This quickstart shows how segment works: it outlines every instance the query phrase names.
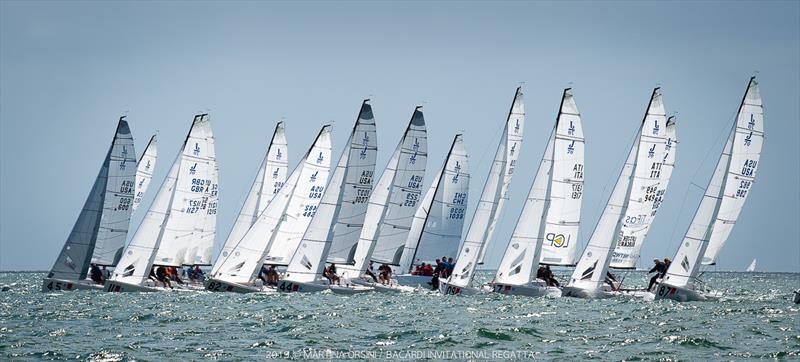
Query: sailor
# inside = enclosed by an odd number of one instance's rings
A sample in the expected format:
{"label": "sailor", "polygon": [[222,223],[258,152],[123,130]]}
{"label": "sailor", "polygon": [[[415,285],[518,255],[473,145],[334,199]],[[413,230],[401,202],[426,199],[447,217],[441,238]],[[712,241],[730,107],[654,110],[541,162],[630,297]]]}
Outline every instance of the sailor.
{"label": "sailor", "polygon": [[163,266],[159,266],[157,270],[156,269],[156,274],[157,280],[163,283],[165,288],[167,285],[170,289],[174,289],[173,288],[167,274],[167,269]]}
{"label": "sailor", "polygon": [[434,273],[431,280],[428,284],[430,285],[432,290],[438,290],[439,288],[439,275],[436,273]]}
{"label": "sailor", "polygon": [[204,280],[204,274],[202,270],[199,266],[200,265],[196,265],[193,272],[193,275],[196,280]]}
{"label": "sailor", "polygon": [[265,285],[269,285],[268,284],[267,276],[269,272],[266,266],[262,264],[262,265],[259,271],[257,278],[262,280]]}
{"label": "sailor", "polygon": [[105,265],[102,268],[102,272],[103,278],[104,280],[108,280],[111,276],[111,274],[109,270],[108,271]]}
{"label": "sailor", "polygon": [[439,275],[442,270],[443,266],[441,259],[436,259],[436,266],[433,272],[435,275]]}
{"label": "sailor", "polygon": [[422,275],[425,276],[430,276],[434,275],[434,271],[432,265],[423,263]]}
{"label": "sailor", "polygon": [[551,270],[550,269],[549,265],[545,265],[545,277],[549,286],[561,287],[559,283],[554,276]]}
{"label": "sailor", "polygon": [[448,262],[447,273],[448,276],[452,275],[453,272],[455,267],[455,262],[454,264],[453,258],[448,258]]}
{"label": "sailor", "polygon": [[367,269],[365,273],[366,275],[370,276],[373,280],[373,282],[378,282],[378,280],[374,273],[373,268],[373,263],[374,262],[370,261]]}
{"label": "sailor", "polygon": [[617,290],[617,286],[615,286],[615,283],[617,283],[617,280],[615,276],[609,271],[607,271],[605,279],[605,283],[609,284],[611,286],[612,290]]}
{"label": "sailor", "polygon": [[664,260],[664,269],[662,273],[661,274],[661,278],[663,279],[665,277],[668,270],[671,264],[671,260],[667,257],[665,257]]}
{"label": "sailor", "polygon": [[277,286],[279,278],[279,275],[276,268],[276,265],[272,264],[269,268],[266,274],[267,278],[267,284]]}
{"label": "sailor", "polygon": [[90,274],[91,280],[98,284],[103,284],[104,280],[102,272],[98,266],[94,264],[91,264]]}
{"label": "sailor", "polygon": [[550,283],[548,279],[546,274],[546,270],[543,265],[540,265],[538,269],[537,270],[536,278],[544,281],[547,282],[548,285],[550,285]]}
{"label": "sailor", "polygon": [[649,270],[648,274],[655,272],[656,274],[651,277],[647,290],[650,291],[652,287],[656,282],[658,278],[662,277],[662,274],[666,272],[666,264],[661,262],[659,258],[654,258],[653,262],[655,263],[654,267]]}

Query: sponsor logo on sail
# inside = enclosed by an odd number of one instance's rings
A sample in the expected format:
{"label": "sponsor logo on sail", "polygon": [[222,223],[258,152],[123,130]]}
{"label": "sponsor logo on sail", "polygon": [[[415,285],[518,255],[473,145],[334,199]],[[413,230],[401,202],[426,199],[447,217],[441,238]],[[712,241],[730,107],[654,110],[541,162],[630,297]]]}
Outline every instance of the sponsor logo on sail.
{"label": "sponsor logo on sail", "polygon": [[122,158],[121,164],[120,162],[119,169],[121,170],[125,170],[126,168],[126,164],[128,152],[126,147],[124,144],[123,147],[121,154]]}
{"label": "sponsor logo on sail", "polygon": [[362,145],[364,146],[362,150],[359,155],[362,160],[366,158],[369,140],[369,138],[367,132],[364,132],[364,137],[362,140]]}
{"label": "sponsor logo on sail", "polygon": [[546,240],[550,241],[550,245],[559,248],[564,248],[569,246],[570,236],[566,236],[562,234],[548,233],[546,236]]}
{"label": "sponsor logo on sail", "polygon": [[687,272],[689,271],[689,261],[687,257],[688,256],[684,256],[684,257],[681,263],[682,268]]}

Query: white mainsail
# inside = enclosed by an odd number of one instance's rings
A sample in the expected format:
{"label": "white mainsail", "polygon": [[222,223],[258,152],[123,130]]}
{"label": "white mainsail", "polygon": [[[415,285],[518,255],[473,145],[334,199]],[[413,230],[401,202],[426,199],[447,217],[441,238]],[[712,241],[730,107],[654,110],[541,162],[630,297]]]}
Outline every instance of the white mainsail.
{"label": "white mainsail", "polygon": [[[114,281],[141,286],[147,278],[154,264],[179,266],[182,260],[174,260],[172,264],[156,259],[156,254],[162,247],[177,244],[188,246],[205,243],[205,239],[210,238],[213,242],[213,235],[207,235],[204,231],[207,213],[216,213],[215,206],[208,202],[210,195],[217,192],[217,183],[208,181],[215,175],[216,164],[214,160],[213,139],[211,135],[210,120],[206,113],[194,117],[192,125],[178,154],[147,213],[125,249],[112,278]],[[187,228],[187,219],[196,222]],[[170,250],[177,249],[171,246]]]}
{"label": "white mainsail", "polygon": [[515,285],[524,285],[532,280],[538,267],[545,245],[550,247],[546,261],[555,264],[571,264],[574,245],[577,240],[584,179],[584,139],[581,120],[571,89],[564,90],[560,107],[555,124],[528,196],[495,277],[495,283]]}
{"label": "white mainsail", "polygon": [[517,88],[514,99],[505,124],[503,134],[497,148],[496,154],[487,179],[478,205],[457,258],[453,273],[450,277],[448,283],[454,286],[465,287],[471,283],[476,266],[483,261],[488,244],[491,240],[503,207],[507,198],[507,193],[516,165],[523,139],[524,115],[523,95],[521,88]]}
{"label": "white mainsail", "polygon": [[[226,258],[234,247],[255,222],[286,181],[288,170],[288,150],[284,122],[280,121],[275,128],[271,140],[246,199],[240,210],[235,222],[222,249],[218,260]],[[211,275],[215,274],[220,263],[215,263]]]}
{"label": "white mainsail", "polygon": [[635,269],[637,263],[640,258],[640,253],[650,227],[655,218],[658,210],[663,202],[675,163],[678,142],[676,128],[675,116],[671,116],[667,119],[665,133],[666,141],[663,147],[662,160],[660,167],[660,181],[655,190],[651,187],[644,189],[632,189],[630,200],[642,200],[641,202],[651,206],[648,210],[646,205],[639,205],[645,213],[637,215],[633,208],[629,207],[623,222],[621,231],[622,235],[618,237],[609,267],[619,269]]}
{"label": "white mainsail", "polygon": [[137,164],[136,178],[135,195],[133,202],[132,210],[135,211],[137,209],[141,202],[153,176],[153,172],[157,157],[157,135],[155,134],[151,136],[151,137],[142,155]]}
{"label": "white mainsail", "polygon": [[126,237],[131,213],[135,179],[135,170],[136,159],[133,139],[127,122],[124,116],[119,119],[113,140],[87,199],[61,251],[47,277],[57,279],[77,281],[85,279],[91,263],[112,265],[118,253],[111,245],[116,243],[121,239],[123,243]]}
{"label": "white mainsail", "polygon": [[763,107],[757,81],[754,76],[749,82],[746,92],[740,105],[736,119],[720,158],[691,224],[671,265],[663,282],[672,286],[681,287],[694,284],[694,279],[699,271],[699,264],[713,264],[737,220],[740,212],[754,182],[764,140]]}
{"label": "white mainsail", "polygon": [[155,265],[176,266],[197,264],[206,265],[210,263],[210,250],[213,246],[215,234],[216,209],[218,189],[218,174],[213,135],[208,114],[201,114],[192,128],[187,139],[179,159],[180,164],[175,187],[169,206],[168,214],[162,229],[154,263]]}
{"label": "white mainsail", "polygon": [[412,271],[413,267],[421,262],[431,263],[439,257],[456,255],[461,237],[468,199],[469,181],[468,158],[461,133],[457,134],[441,169],[415,215],[407,238],[399,265],[400,273],[407,273]]}
{"label": "white mainsail", "polygon": [[252,226],[226,257],[218,261],[217,273],[212,276],[216,279],[231,283],[245,284],[251,282],[255,277],[272,247],[274,254],[286,255],[290,251],[275,249],[276,244],[286,249],[293,247],[289,244],[294,243],[293,253],[317,209],[327,182],[330,170],[331,138],[331,125],[325,125],[321,129],[314,142],[302,159],[292,172],[284,185]]}
{"label": "white mainsail", "polygon": [[421,107],[417,107],[414,112],[403,143],[398,165],[402,167],[397,170],[393,182],[393,189],[389,196],[388,204],[378,226],[378,230],[374,238],[376,243],[369,257],[376,262],[398,265],[411,224],[412,219],[420,199],[427,160],[427,134]]}
{"label": "white mainsail", "polygon": [[[375,185],[369,199],[365,219],[354,251],[342,251],[331,249],[328,261],[336,262],[331,259],[335,252],[354,256],[345,263],[353,265],[339,265],[340,274],[355,278],[365,272],[379,239],[393,241],[402,236],[404,242],[419,200],[427,159],[427,132],[421,107],[417,107],[414,112],[408,125],[381,177]],[[387,215],[392,215],[392,218],[387,220]],[[392,248],[386,247],[387,252]]]}
{"label": "white mainsail", "polygon": [[322,276],[327,255],[333,245],[351,244],[354,246],[363,224],[376,163],[377,151],[376,127],[371,107],[365,99],[349,140],[322,198],[321,202],[287,268],[286,280],[301,282],[313,282]]}
{"label": "white mainsail", "polygon": [[604,284],[612,253],[616,245],[625,245],[632,236],[636,242],[641,243],[651,222],[655,218],[649,215],[661,180],[661,171],[666,140],[666,117],[660,89],[655,87],[631,149],[604,210],[576,267],[569,282],[569,287],[592,291],[599,290]]}
{"label": "white mainsail", "polygon": [[745,271],[748,272],[754,272],[756,268],[757,263],[757,259],[754,258],[749,266],[747,267]]}

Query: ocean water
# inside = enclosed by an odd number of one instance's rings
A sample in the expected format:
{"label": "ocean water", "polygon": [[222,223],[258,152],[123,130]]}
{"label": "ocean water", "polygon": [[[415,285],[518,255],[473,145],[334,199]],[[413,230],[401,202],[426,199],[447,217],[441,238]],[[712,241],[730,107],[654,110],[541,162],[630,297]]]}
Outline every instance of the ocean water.
{"label": "ocean water", "polygon": [[[678,303],[669,301],[649,301],[630,297],[602,300],[586,300],[567,298],[531,298],[490,294],[474,296],[444,296],[427,292],[400,294],[369,293],[352,296],[327,294],[250,295],[198,292],[119,294],[96,292],[40,293],[42,273],[0,273],[0,284],[17,283],[8,291],[0,292],[0,360],[76,359],[81,360],[204,360],[337,358],[352,359],[374,358],[387,359],[496,359],[513,357],[571,361],[578,359],[623,360],[800,359],[800,306],[791,302],[791,290],[800,288],[800,274],[772,273],[706,273],[706,280],[717,289],[727,291],[726,297],[717,302]],[[627,286],[646,285],[646,275],[633,272],[625,277]],[[492,275],[485,271],[480,277],[487,279]]]}

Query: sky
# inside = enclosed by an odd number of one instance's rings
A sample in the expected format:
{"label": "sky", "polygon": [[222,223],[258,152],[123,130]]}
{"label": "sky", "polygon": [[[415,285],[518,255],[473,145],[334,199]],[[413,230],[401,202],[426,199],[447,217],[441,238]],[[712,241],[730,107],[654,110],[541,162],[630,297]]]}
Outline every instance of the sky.
{"label": "sky", "polygon": [[523,84],[526,112],[525,139],[505,210],[487,254],[487,268],[497,267],[521,209],[552,128],[563,88],[572,87],[583,121],[586,140],[585,183],[580,240],[584,246],[603,209],[655,86],[661,86],[668,113],[677,115],[679,144],[677,164],[664,202],[643,247],[641,267],[647,267],[653,257],[673,257],[710,177],[750,77],[757,73],[764,102],[766,138],[756,182],[714,270],[742,270],[756,257],[762,271],[800,272],[800,1],[722,2],[346,2],[93,2],[0,1],[0,270],[45,270],[51,267],[77,217],[104,158],[119,116],[126,113],[140,153],[153,132],[159,131],[159,158],[151,188],[131,222],[131,231],[137,227],[178,151],[195,112],[210,112],[220,170],[220,197],[215,251],[219,250],[245,197],[277,121],[285,117],[291,165],[297,163],[323,123],[334,121],[334,151],[338,158],[363,98],[371,98],[378,128],[378,172],[385,165],[416,105],[423,105],[430,138],[427,184],[440,166],[454,134],[463,131],[472,174],[467,221],[478,201],[516,86]]}

